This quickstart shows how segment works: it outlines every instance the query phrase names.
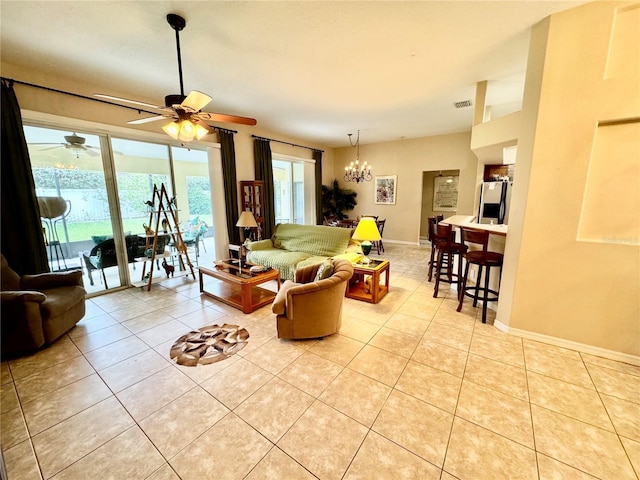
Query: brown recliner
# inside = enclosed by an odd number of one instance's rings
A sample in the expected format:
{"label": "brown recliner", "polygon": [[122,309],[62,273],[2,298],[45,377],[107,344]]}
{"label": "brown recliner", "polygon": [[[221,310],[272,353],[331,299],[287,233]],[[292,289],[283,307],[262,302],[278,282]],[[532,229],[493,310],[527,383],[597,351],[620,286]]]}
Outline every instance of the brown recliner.
{"label": "brown recliner", "polygon": [[353,268],[350,262],[342,259],[332,260],[333,272],[328,278],[315,281],[316,274],[320,265],[311,265],[299,268],[295,271],[295,281],[285,281],[273,302],[272,311],[276,314],[278,338],[295,339],[317,338],[327,336],[337,332],[341,326],[342,306],[347,283],[353,274]]}
{"label": "brown recliner", "polygon": [[85,298],[86,292],[83,286],[81,270],[19,276],[8,264],[4,256],[0,255],[1,281],[0,285],[1,307],[1,353],[3,357],[36,349],[46,344],[50,344],[74,326],[85,314]]}

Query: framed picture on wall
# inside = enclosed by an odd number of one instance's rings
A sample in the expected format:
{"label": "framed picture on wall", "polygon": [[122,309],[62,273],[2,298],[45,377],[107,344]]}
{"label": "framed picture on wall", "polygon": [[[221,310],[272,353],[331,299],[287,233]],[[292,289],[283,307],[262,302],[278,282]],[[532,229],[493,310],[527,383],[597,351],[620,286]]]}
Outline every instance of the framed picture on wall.
{"label": "framed picture on wall", "polygon": [[374,204],[396,204],[397,182],[397,175],[390,175],[388,176],[375,176],[375,181]]}
{"label": "framed picture on wall", "polygon": [[457,210],[458,188],[458,184],[459,176],[439,176],[434,178],[434,188],[433,211],[451,211],[455,212]]}

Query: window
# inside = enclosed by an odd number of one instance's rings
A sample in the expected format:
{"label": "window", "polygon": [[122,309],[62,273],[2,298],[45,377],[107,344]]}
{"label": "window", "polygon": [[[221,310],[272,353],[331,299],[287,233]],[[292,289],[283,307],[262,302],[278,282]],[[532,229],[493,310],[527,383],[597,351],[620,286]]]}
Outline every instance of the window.
{"label": "window", "polygon": [[[138,233],[143,232],[143,224],[149,223],[149,211],[145,202],[152,200],[154,183],[159,186],[164,183],[171,197],[173,190],[170,179],[170,171],[169,150],[167,146],[137,141],[113,138],[112,147],[114,151],[116,174],[123,229],[126,232]],[[155,230],[154,225],[149,226]]]}
{"label": "window", "polygon": [[275,219],[276,223],[315,224],[315,218],[315,179],[314,162],[310,160],[300,159],[293,157],[287,157],[274,154],[273,164]]}
{"label": "window", "polygon": [[212,214],[212,204],[211,187],[209,179],[208,162],[208,152],[203,150],[189,149],[182,147],[171,147],[175,180],[175,190],[179,208],[179,214],[181,222],[198,219],[208,225],[212,225],[213,221]]}

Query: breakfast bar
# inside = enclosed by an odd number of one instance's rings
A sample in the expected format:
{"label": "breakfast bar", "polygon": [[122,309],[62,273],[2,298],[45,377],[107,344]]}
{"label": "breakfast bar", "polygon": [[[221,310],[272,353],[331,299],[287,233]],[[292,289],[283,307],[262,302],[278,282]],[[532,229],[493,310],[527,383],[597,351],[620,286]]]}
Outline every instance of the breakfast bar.
{"label": "breakfast bar", "polygon": [[477,216],[454,215],[443,220],[439,223],[450,225],[457,230],[456,237],[456,241],[460,241],[459,231],[461,227],[478,230],[486,231],[490,232],[489,247],[488,245],[489,250],[500,253],[504,253],[506,238],[508,230],[508,225],[500,224],[501,225],[491,224],[480,224],[475,222]]}
{"label": "breakfast bar", "polygon": [[[504,254],[508,225],[502,224],[480,224],[475,221],[477,217],[473,216],[455,215],[444,219],[439,223],[450,225],[456,230],[456,241],[461,242],[460,228],[471,229],[481,231],[485,231],[490,232],[488,248],[489,251]],[[495,291],[499,291],[500,279],[497,275],[491,275],[489,288]],[[477,274],[472,265],[469,275],[469,280],[474,283],[478,283]],[[490,308],[496,309],[496,305],[491,305]]]}

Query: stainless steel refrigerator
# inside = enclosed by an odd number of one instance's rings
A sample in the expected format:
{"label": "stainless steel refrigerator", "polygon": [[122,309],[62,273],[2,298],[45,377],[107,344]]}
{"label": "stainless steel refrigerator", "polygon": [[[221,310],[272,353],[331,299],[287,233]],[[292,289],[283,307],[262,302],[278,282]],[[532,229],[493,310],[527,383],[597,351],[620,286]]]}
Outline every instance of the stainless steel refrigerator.
{"label": "stainless steel refrigerator", "polygon": [[506,181],[494,181],[492,182],[483,182],[481,189],[480,203],[478,215],[478,223],[485,224],[507,224],[509,211],[512,182]]}

